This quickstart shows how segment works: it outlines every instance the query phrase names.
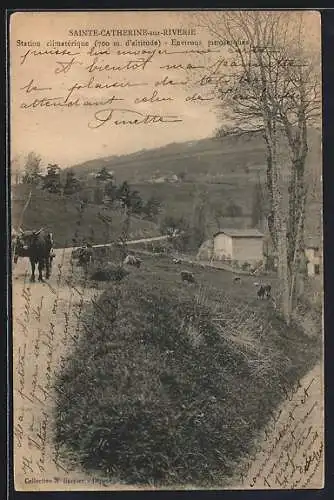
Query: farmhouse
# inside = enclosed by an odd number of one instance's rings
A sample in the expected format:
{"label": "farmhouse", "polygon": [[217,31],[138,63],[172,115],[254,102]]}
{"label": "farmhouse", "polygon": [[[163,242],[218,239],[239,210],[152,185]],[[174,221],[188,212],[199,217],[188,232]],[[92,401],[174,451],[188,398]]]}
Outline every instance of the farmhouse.
{"label": "farmhouse", "polygon": [[307,262],[307,272],[308,276],[313,276],[321,274],[322,260],[322,256],[321,247],[318,242],[314,241],[313,242],[309,240],[305,246],[305,254]]}
{"label": "farmhouse", "polygon": [[213,237],[213,260],[233,260],[237,261],[241,264],[247,262],[251,264],[255,264],[263,260],[263,235],[258,229],[227,229],[217,232]]}

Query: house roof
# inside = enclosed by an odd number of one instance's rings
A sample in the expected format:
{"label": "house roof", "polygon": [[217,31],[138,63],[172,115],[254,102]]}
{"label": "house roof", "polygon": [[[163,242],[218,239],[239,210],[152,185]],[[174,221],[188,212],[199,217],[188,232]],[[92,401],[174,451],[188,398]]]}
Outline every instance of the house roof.
{"label": "house roof", "polygon": [[263,238],[264,235],[258,230],[254,228],[249,228],[251,229],[227,229],[221,230],[213,235],[215,237],[220,234],[224,234],[233,238]]}

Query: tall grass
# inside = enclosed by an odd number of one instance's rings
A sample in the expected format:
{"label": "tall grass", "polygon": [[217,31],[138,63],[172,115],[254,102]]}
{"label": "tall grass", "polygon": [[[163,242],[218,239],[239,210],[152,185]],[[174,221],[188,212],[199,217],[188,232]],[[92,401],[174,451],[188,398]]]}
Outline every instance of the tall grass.
{"label": "tall grass", "polygon": [[80,341],[57,380],[57,445],[63,447],[65,455],[72,453],[81,466],[125,483],[175,487],[189,484],[201,486],[221,486],[232,473],[239,457],[251,447],[253,438],[268,420],[273,409],[283,398],[286,390],[315,362],[319,352],[317,339],[310,339],[297,329],[287,329],[270,308],[254,308],[212,286],[185,285],[177,281],[166,281],[163,274],[136,270],[120,283],[112,284],[86,314]]}

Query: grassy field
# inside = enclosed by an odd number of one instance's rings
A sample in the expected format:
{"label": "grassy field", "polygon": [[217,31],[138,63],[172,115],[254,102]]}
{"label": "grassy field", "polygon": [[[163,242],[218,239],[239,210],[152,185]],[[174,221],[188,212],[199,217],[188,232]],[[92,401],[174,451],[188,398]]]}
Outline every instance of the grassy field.
{"label": "grassy field", "polygon": [[265,156],[263,139],[259,137],[254,137],[248,140],[242,139],[238,140],[230,137],[223,140],[210,138],[192,142],[178,143],[169,144],[163,147],[150,150],[144,150],[118,157],[99,158],[71,167],[79,176],[88,172],[97,171],[103,166],[113,170],[117,178],[121,180],[127,179],[132,182],[149,180],[154,175],[165,175],[186,173],[187,177],[192,180],[207,176],[213,177],[236,172],[243,172],[245,167],[257,166],[262,170],[265,164]]}
{"label": "grassy field", "polygon": [[[124,217],[120,211],[107,209],[98,205],[87,205],[85,209],[81,211],[79,201],[69,197],[62,198],[58,195],[35,189],[32,194],[31,200],[24,214],[22,226],[25,229],[37,229],[44,227],[53,233],[56,248],[68,247],[79,244],[85,239],[93,243],[98,244],[109,242],[117,238],[121,231]],[[152,222],[135,217],[131,219],[129,238],[134,239],[155,236],[160,234],[156,225]],[[12,190],[12,226],[17,225],[30,190],[30,186],[20,185]],[[112,223],[104,223],[100,216],[110,218]]]}
{"label": "grassy field", "polygon": [[[236,182],[232,180],[219,184],[215,184],[196,182],[173,183],[152,184],[146,183],[134,184],[134,188],[138,190],[142,195],[146,199],[153,196],[160,200],[167,211],[172,214],[182,214],[190,216],[192,212],[194,203],[200,197],[206,201],[208,206],[208,212],[210,212],[210,207],[217,205],[226,206],[232,201],[237,204],[242,208],[244,214],[250,214],[252,207],[252,184],[242,181]],[[208,215],[212,218],[212,213]]]}
{"label": "grassy field", "polygon": [[[266,148],[264,140],[261,134],[245,134],[241,137],[209,138],[196,141],[169,144],[165,146],[149,150],[141,150],[127,155],[98,158],[71,167],[77,175],[81,175],[100,170],[103,166],[114,171],[116,178],[120,181],[127,180],[134,183],[148,180],[155,175],[165,175],[185,173],[188,180],[202,182],[209,179],[233,176],[249,178],[249,173],[259,171],[265,174],[266,164]],[[307,161],[307,169],[321,175],[321,135],[319,131],[310,128],[308,132],[309,150]],[[281,145],[285,155],[287,152],[286,144],[284,140]]]}
{"label": "grassy field", "polygon": [[[244,185],[242,179],[237,182],[229,182],[218,184],[208,184],[197,182],[186,182],[178,184],[171,184],[167,183],[159,184],[150,184],[146,183],[136,184],[134,186],[146,199],[152,196],[160,200],[162,208],[159,219],[161,220],[166,216],[178,219],[182,217],[191,224],[193,219],[194,211],[194,207],[203,202],[205,203],[205,238],[211,238],[213,234],[221,228],[235,228],[240,229],[253,226],[251,212],[252,208],[253,184]],[[229,217],[219,216],[219,226],[215,214],[215,207],[222,207],[224,210],[232,202],[242,209],[242,217]]]}
{"label": "grassy field", "polygon": [[[258,300],[252,277],[243,277],[241,284],[234,283],[232,274],[224,271],[172,264],[170,258],[144,256],[141,269],[133,269],[121,283],[108,285],[97,303],[92,303],[86,312],[81,336],[76,347],[69,357],[67,367],[59,374],[56,385],[58,394],[56,422],[56,440],[65,458],[78,461],[82,467],[101,475],[123,483],[172,487],[192,485],[202,487],[223,486],[242,454],[251,448],[254,439],[288,391],[315,363],[320,353],[320,337],[309,338],[295,325],[287,329],[276,313],[271,302]],[[195,274],[196,284],[182,284],[179,271],[188,269]]]}

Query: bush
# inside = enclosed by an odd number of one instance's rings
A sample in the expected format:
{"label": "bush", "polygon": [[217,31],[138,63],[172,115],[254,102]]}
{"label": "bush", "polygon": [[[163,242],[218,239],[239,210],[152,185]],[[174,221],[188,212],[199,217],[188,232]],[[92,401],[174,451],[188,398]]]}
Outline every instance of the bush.
{"label": "bush", "polygon": [[159,253],[164,254],[171,253],[172,249],[172,248],[170,245],[166,244],[165,245],[157,243],[158,242],[152,242],[151,245],[149,245],[152,252],[155,253]]}
{"label": "bush", "polygon": [[90,273],[90,279],[94,281],[121,281],[125,276],[129,274],[123,267],[119,266],[106,265],[96,269]]}

